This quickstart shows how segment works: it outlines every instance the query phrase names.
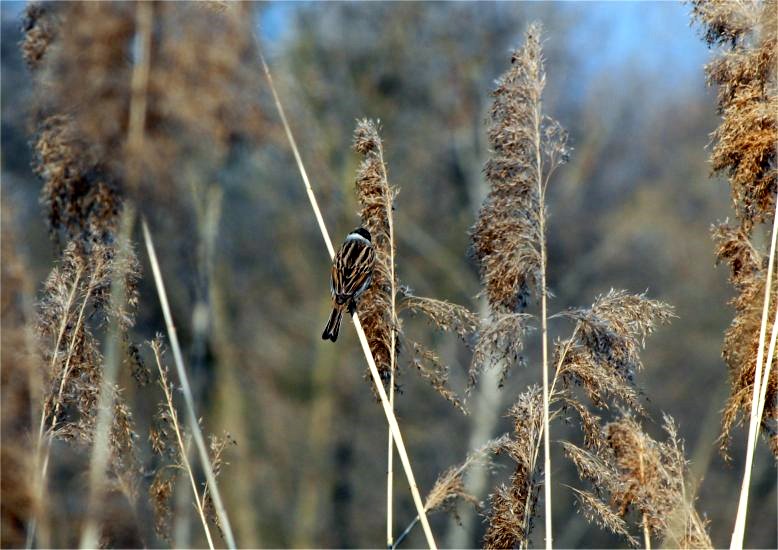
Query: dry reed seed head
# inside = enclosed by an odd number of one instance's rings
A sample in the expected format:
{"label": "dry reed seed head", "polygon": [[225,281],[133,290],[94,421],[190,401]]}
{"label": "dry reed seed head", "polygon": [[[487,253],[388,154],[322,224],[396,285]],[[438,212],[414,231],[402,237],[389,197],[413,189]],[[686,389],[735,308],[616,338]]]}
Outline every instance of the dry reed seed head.
{"label": "dry reed seed head", "polygon": [[158,470],[149,488],[149,496],[152,506],[154,517],[154,526],[156,535],[167,542],[172,542],[171,532],[173,513],[173,508],[171,501],[177,477],[178,468],[166,468]]}
{"label": "dry reed seed head", "polygon": [[151,372],[141,355],[139,347],[136,343],[129,341],[125,334],[125,345],[126,353],[123,359],[123,366],[131,373],[137,384],[141,387],[148,385],[151,379]]}
{"label": "dry reed seed head", "polygon": [[[627,414],[601,428],[606,444],[591,451],[580,448],[569,442],[563,442],[565,452],[576,467],[580,477],[590,481],[595,493],[575,490],[577,500],[587,520],[626,538],[630,544],[637,545],[635,538],[630,534],[624,519],[631,508],[639,512],[638,526],[644,519],[654,535],[664,538],[666,542],[675,547],[711,547],[705,524],[695,510],[692,501],[687,501],[685,484],[686,465],[683,446],[678,438],[676,426],[670,416],[664,415],[664,428],[668,436],[666,441],[658,442],[648,436],[634,418]],[[678,521],[683,525],[682,534],[678,535]]]}
{"label": "dry reed seed head", "polygon": [[99,157],[107,159],[115,156],[116,151],[121,151],[124,138],[130,93],[131,64],[127,61],[132,59],[131,42],[135,33],[135,7],[133,3],[71,2],[61,6],[61,23],[58,29],[56,47],[51,49],[45,68],[48,73],[51,87],[44,99],[49,104],[52,112],[72,115],[77,131],[97,150]]}
{"label": "dry reed seed head", "polygon": [[[74,239],[65,248],[60,264],[55,266],[45,284],[38,306],[38,329],[41,336],[49,369],[44,379],[44,418],[51,436],[71,441],[75,444],[92,445],[97,415],[97,407],[102,381],[103,358],[95,332],[111,317],[116,317],[123,332],[123,342],[127,344],[126,332],[133,323],[133,310],[137,301],[137,266],[134,257],[120,264],[115,257],[116,249],[112,246],[98,242],[90,244]],[[134,421],[118,386],[114,386],[114,408],[109,436],[113,487],[125,495],[129,502],[134,502],[137,492],[138,459],[136,454]],[[110,294],[111,280],[116,277],[126,277],[127,303],[113,304]]]}
{"label": "dry reed seed head", "polygon": [[594,404],[600,408],[607,408],[608,399],[620,399],[636,412],[642,412],[635,384],[635,375],[643,366],[638,352],[645,344],[645,338],[661,324],[667,324],[674,315],[672,307],[665,303],[647,298],[644,294],[632,295],[625,292],[611,290],[608,294],[598,296],[590,309],[571,310],[560,314],[577,320],[573,337],[555,345],[556,364],[561,364],[561,377],[568,387],[572,385],[582,386]]}
{"label": "dry reed seed head", "polygon": [[[175,429],[178,424],[177,412],[172,401],[175,389],[169,381],[169,372],[163,361],[165,350],[162,335],[158,333],[148,344],[153,352],[158,371],[158,382],[164,396],[157,406],[157,410],[153,417],[149,437],[152,451],[159,456],[159,462],[154,473],[154,477],[149,489],[149,493],[155,520],[155,531],[161,539],[171,542],[171,522],[173,514],[171,499],[179,472],[186,471]],[[183,427],[178,426],[186,442],[188,435]]]}
{"label": "dry reed seed head", "polygon": [[56,13],[57,7],[55,3],[47,2],[32,2],[26,6],[22,27],[24,37],[20,45],[22,56],[28,67],[32,72],[39,67],[51,43],[55,40],[58,24],[56,20]]}
{"label": "dry reed seed head", "polygon": [[508,485],[501,485],[490,496],[489,524],[483,540],[484,548],[515,548],[528,541],[533,527],[538,494],[542,483],[542,467],[539,461],[533,461],[534,446],[541,434],[543,422],[543,402],[541,390],[536,386],[531,386],[522,394],[511,408],[509,415],[513,421],[514,433],[497,451],[506,454],[515,462],[516,467]]}
{"label": "dry reed seed head", "polygon": [[[728,367],[731,389],[722,418],[721,451],[726,459],[731,429],[749,415],[756,371],[762,306],[765,294],[767,256],[750,242],[754,227],[773,220],[778,189],[778,153],[775,146],[775,137],[778,132],[778,74],[776,70],[778,41],[778,2],[772,0],[764,2],[695,2],[695,16],[706,30],[706,38],[710,44],[729,45],[706,69],[709,83],[719,86],[718,100],[721,123],[714,133],[711,161],[714,172],[727,173],[739,227],[731,227],[724,222],[714,229],[718,260],[727,262],[730,268],[730,281],[738,293],[731,302],[737,313],[725,334],[722,354]],[[773,367],[767,386],[766,404],[761,421],[774,453],[778,457],[778,375]],[[771,288],[768,293],[771,300],[777,299],[778,290]]]}
{"label": "dry reed seed head", "polygon": [[413,313],[421,313],[439,329],[445,332],[455,332],[463,342],[467,343],[469,338],[478,328],[478,316],[465,307],[444,300],[415,296],[408,287],[401,287],[402,299],[398,305],[400,310],[407,310]]}
{"label": "dry reed seed head", "polygon": [[397,350],[399,339],[392,343],[392,332],[393,326],[398,336],[401,331],[399,320],[391,318],[392,306],[392,287],[396,292],[400,289],[396,279],[392,281],[392,243],[389,230],[389,218],[392,214],[396,189],[388,184],[383,156],[383,150],[376,123],[365,119],[358,121],[355,133],[354,146],[356,151],[364,155],[356,175],[356,190],[362,224],[370,233],[376,257],[371,286],[362,297],[358,307],[359,315],[378,369],[384,382],[388,381],[390,376],[390,362],[392,345]]}
{"label": "dry reed seed head", "polygon": [[478,374],[484,370],[502,364],[502,370],[499,385],[503,385],[511,368],[517,364],[522,364],[524,360],[522,356],[524,335],[531,329],[527,324],[531,316],[523,313],[492,313],[481,322],[478,338],[471,361],[468,377],[468,394],[477,382]]}
{"label": "dry reed seed head", "polygon": [[[438,329],[445,332],[454,332],[467,344],[469,336],[476,330],[478,323],[478,317],[466,308],[446,301],[423,297],[414,296],[409,288],[402,286],[399,290],[403,297],[398,305],[398,311],[409,311],[413,313],[421,313]],[[429,381],[435,390],[462,412],[466,414],[466,410],[462,401],[457,394],[448,387],[449,366],[443,362],[435,352],[420,344],[410,340],[400,333],[401,348],[409,351],[409,358],[411,363],[420,373],[423,377]]]}
{"label": "dry reed seed head", "polygon": [[541,233],[541,220],[545,215],[542,193],[553,170],[568,159],[567,135],[558,123],[541,114],[541,97],[545,82],[539,24],[534,24],[527,29],[524,45],[513,54],[511,67],[501,76],[493,93],[494,100],[490,112],[490,125],[488,131],[491,153],[484,169],[490,188],[471,233],[474,254],[480,266],[484,290],[493,311],[504,313],[523,311],[527,306],[530,293],[537,290],[540,280],[541,261],[540,248],[544,237]]}
{"label": "dry reed seed head", "polygon": [[381,146],[381,141],[378,132],[380,121],[376,122],[368,119],[362,119],[357,122],[357,126],[354,133],[353,144],[355,151],[362,155],[366,155],[372,151],[379,149]]}
{"label": "dry reed seed head", "polygon": [[[224,432],[221,437],[212,435],[209,438],[209,451],[211,464],[213,469],[214,477],[217,478],[221,474],[223,467],[229,464],[224,459],[224,455],[228,446],[236,446],[237,442],[228,432]],[[206,483],[206,489],[203,495],[202,503],[208,517],[217,527],[223,539],[224,537],[221,524],[212,499],[210,491]]]}
{"label": "dry reed seed head", "polygon": [[624,537],[629,545],[636,548],[640,547],[638,540],[630,534],[628,524],[620,516],[613,512],[610,507],[591,492],[573,489],[573,493],[576,499],[576,504],[578,509],[589,523],[593,523],[602,529],[609,531],[617,535]]}
{"label": "dry reed seed head", "polygon": [[726,0],[692,0],[692,18],[704,27],[704,39],[710,45],[736,44],[750,33],[754,27],[758,15],[756,2],[737,2]]}
{"label": "dry reed seed head", "polygon": [[463,476],[468,469],[476,464],[489,467],[493,465],[492,456],[500,448],[508,444],[510,439],[506,434],[501,437],[491,440],[468,455],[465,461],[460,465],[449,468],[438,477],[426,498],[424,506],[425,511],[430,512],[440,509],[453,510],[453,505],[458,497],[472,504],[478,509],[481,504],[477,497],[465,491]]}
{"label": "dry reed seed head", "polygon": [[[215,162],[221,161],[236,141],[259,138],[263,124],[257,91],[259,84],[252,21],[252,3],[229,3],[223,10],[213,11],[193,3],[164,3],[159,7],[156,22],[163,30],[159,45],[153,46],[149,86],[148,139],[149,148],[170,141],[179,155],[195,149],[201,154],[212,155]],[[189,135],[187,140],[176,134],[177,128],[186,129]],[[209,41],[202,40],[202,36],[209,36]],[[162,157],[159,162],[170,163]],[[176,171],[175,165],[168,168]]]}
{"label": "dry reed seed head", "polygon": [[419,373],[440,395],[464,414],[468,414],[464,404],[457,394],[448,385],[448,381],[450,369],[434,351],[408,338],[403,334],[398,334],[401,349],[406,350],[406,356],[410,363]]}
{"label": "dry reed seed head", "polygon": [[776,69],[778,42],[778,4],[774,0],[766,2],[695,2],[694,15],[706,30],[706,38],[711,45],[729,42],[730,49],[720,53],[719,57],[706,67],[709,83],[719,86],[718,100],[722,121],[714,133],[711,161],[714,172],[725,173],[729,176],[732,196],[738,218],[749,235],[754,223],[770,222],[778,190],[778,163],[774,137],[778,131],[778,90]]}
{"label": "dry reed seed head", "polygon": [[46,208],[50,231],[56,236],[64,234],[66,238],[78,238],[85,243],[109,241],[116,229],[121,201],[116,185],[101,167],[93,150],[79,134],[71,117],[63,115],[54,115],[43,120],[39,126],[35,145],[34,170],[44,182],[40,197],[41,201]]}
{"label": "dry reed seed head", "polygon": [[[751,242],[745,229],[723,223],[713,227],[713,236],[717,246],[717,260],[728,264],[730,271],[729,281],[738,293],[730,302],[736,313],[730,325],[725,332],[722,354],[728,369],[731,389],[722,417],[722,432],[720,440],[720,451],[725,458],[729,458],[727,452],[732,428],[741,423],[750,413],[756,367],[756,358],[759,348],[759,337],[768,263],[767,253],[757,249]],[[774,361],[767,384],[765,407],[761,423],[774,455],[778,457],[778,433],[776,426],[778,419],[778,358],[774,356]],[[771,304],[778,300],[778,280],[774,279],[770,294]]]}
{"label": "dry reed seed head", "polygon": [[[45,112],[71,115],[77,132],[103,164],[106,172],[130,186],[134,194],[140,184],[144,193],[154,192],[158,197],[175,200],[174,177],[197,161],[197,174],[209,169],[217,170],[232,146],[240,142],[258,137],[262,126],[257,90],[258,84],[249,2],[231,5],[220,11],[207,9],[197,3],[184,3],[72,2],[63,5],[56,49],[51,47],[44,65],[50,84],[41,94]],[[144,122],[142,137],[129,143],[129,118],[134,96]],[[139,15],[141,7],[152,10],[150,28],[146,28]],[[144,38],[150,35],[150,48],[146,51]],[[148,76],[145,88],[143,75]]]}
{"label": "dry reed seed head", "polygon": [[580,421],[580,427],[584,437],[584,444],[587,449],[596,451],[606,446],[606,441],[601,428],[601,417],[593,413],[577,399],[568,395],[566,391],[560,391],[558,395],[562,403],[562,412],[572,409],[577,413]]}

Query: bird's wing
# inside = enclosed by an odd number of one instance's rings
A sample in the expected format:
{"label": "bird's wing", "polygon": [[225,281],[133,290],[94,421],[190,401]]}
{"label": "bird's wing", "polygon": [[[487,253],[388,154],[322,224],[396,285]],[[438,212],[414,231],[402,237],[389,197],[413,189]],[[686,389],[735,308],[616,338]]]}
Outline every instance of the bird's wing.
{"label": "bird's wing", "polygon": [[344,304],[366,285],[372,275],[375,259],[375,252],[372,246],[367,245],[357,240],[348,240],[341,248],[336,255],[332,268],[331,277],[331,289],[337,303]]}

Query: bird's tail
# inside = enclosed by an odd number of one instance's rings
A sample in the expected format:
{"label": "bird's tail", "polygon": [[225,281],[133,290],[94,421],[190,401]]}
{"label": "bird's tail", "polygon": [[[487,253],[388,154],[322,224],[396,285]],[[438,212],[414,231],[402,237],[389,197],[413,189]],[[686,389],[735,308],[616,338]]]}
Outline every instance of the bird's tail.
{"label": "bird's tail", "polygon": [[342,318],[342,309],[338,308],[333,308],[331,315],[322,335],[322,339],[325,340],[329,339],[334,343],[337,339]]}

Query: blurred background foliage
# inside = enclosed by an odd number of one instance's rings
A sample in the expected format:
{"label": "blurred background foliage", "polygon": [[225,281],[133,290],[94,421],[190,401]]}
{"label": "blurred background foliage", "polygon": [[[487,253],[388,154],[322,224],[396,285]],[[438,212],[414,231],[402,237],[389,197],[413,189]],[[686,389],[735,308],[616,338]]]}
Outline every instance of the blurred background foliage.
{"label": "blurred background foliage", "polygon": [[[336,240],[357,224],[354,179],[358,159],[349,146],[357,117],[380,118],[390,181],[401,189],[395,210],[399,278],[419,293],[479,309],[477,270],[468,255],[468,232],[486,190],[481,170],[487,155],[484,123],[494,79],[504,70],[529,21],[544,22],[547,71],[546,109],[571,132],[572,161],[560,171],[550,190],[549,272],[553,311],[587,304],[611,287],[643,292],[674,305],[678,318],[649,340],[639,381],[654,421],[665,411],[677,419],[699,491],[698,509],[708,516],[713,544],[725,546],[734,521],[744,444],[742,432],[734,438],[731,465],[720,459],[716,440],[728,381],[720,355],[722,332],[731,318],[725,270],[715,268],[709,226],[730,215],[726,183],[708,178],[706,143],[717,122],[713,92],[705,87],[703,70],[708,54],[683,5],[667,3],[273,3],[257,5],[257,29],[329,228]],[[376,547],[384,543],[386,434],[384,417],[363,377],[364,359],[349,328],[335,346],[319,338],[329,308],[328,258],[266,88],[257,72],[257,88],[267,119],[259,145],[236,149],[212,182],[191,177],[190,192],[150,192],[147,208],[156,233],[177,324],[193,375],[203,422],[215,434],[227,429],[237,441],[220,479],[237,537],[241,546]],[[23,3],[2,2],[2,188],[4,241],[9,227],[27,267],[27,287],[38,289],[60,250],[48,235],[38,200],[41,184],[31,170],[30,123],[32,84],[19,52]],[[478,415],[463,416],[401,362],[397,411],[422,492],[429,489],[438,473],[466,456]],[[556,544],[560,547],[606,547],[621,542],[584,522],[564,485],[577,483],[575,471],[558,450],[553,454]],[[776,490],[772,457],[760,443],[746,544],[753,547],[775,547]],[[79,486],[71,477],[82,474],[58,449],[52,474],[54,526],[77,517]],[[437,335],[425,322],[409,319],[405,331],[430,344],[452,366],[451,385],[459,391],[465,386],[469,352],[453,337]],[[471,507],[460,507],[464,528],[440,513],[430,519],[440,545],[479,546],[484,526]],[[504,413],[524,386],[540,381],[536,349],[528,349],[525,367],[516,368],[494,399],[500,419],[492,436],[510,429]],[[144,255],[136,340],[149,340],[163,325]],[[157,400],[136,389],[128,372],[121,379],[149,461],[147,430]],[[176,511],[175,544],[198,546],[204,542],[186,498]],[[415,515],[402,473],[396,475],[396,530],[401,530]],[[487,484],[491,488],[511,470],[499,467]],[[409,548],[424,544],[418,529],[406,543]],[[535,529],[536,545],[542,545],[542,529]],[[207,294],[207,312],[197,306]],[[151,525],[142,540],[154,540]],[[554,439],[568,438],[558,427]]]}

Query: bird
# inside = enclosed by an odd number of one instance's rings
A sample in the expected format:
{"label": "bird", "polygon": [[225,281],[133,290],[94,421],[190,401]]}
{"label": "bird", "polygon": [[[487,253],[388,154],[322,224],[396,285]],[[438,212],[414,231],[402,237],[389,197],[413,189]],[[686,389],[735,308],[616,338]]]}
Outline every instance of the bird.
{"label": "bird", "polygon": [[332,312],[322,335],[322,339],[335,342],[337,339],[344,309],[348,311],[350,315],[354,313],[359,299],[370,286],[375,262],[375,250],[372,244],[370,232],[362,226],[350,232],[333,259],[330,285],[332,300]]}

